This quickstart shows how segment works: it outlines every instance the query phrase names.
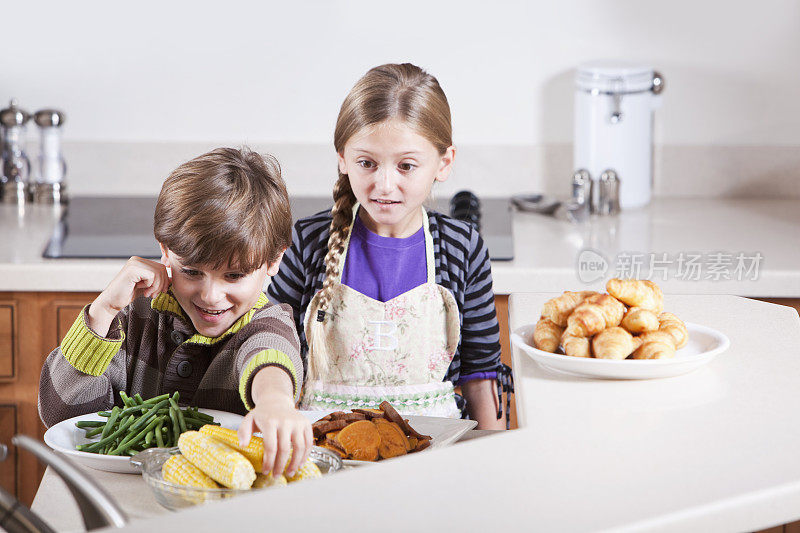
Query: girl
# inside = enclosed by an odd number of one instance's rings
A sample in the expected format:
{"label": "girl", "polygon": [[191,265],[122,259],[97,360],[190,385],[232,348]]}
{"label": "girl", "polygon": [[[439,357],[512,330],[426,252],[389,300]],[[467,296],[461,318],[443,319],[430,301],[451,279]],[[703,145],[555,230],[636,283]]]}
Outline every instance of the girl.
{"label": "girl", "polygon": [[306,356],[307,381],[300,407],[304,409],[375,407],[386,399],[402,413],[454,417],[462,416],[453,386],[461,385],[470,418],[478,420],[480,429],[501,429],[495,383],[500,364],[499,329],[495,311],[489,256],[481,238],[471,225],[422,208],[434,182],[447,180],[454,160],[449,103],[435,78],[412,64],[389,64],[373,68],[357,82],[341,106],[333,139],[340,173],[333,192],[334,208],[296,222],[293,241],[267,291],[273,301],[291,304]]}

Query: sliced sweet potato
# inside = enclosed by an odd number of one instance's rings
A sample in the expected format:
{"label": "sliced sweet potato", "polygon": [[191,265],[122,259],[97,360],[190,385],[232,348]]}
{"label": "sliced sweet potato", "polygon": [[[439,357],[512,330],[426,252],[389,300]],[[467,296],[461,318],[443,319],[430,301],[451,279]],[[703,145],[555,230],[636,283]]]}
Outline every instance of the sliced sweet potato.
{"label": "sliced sweet potato", "polygon": [[359,413],[365,415],[366,419],[370,420],[376,418],[384,418],[384,412],[379,409],[353,409],[352,411],[355,413]]}
{"label": "sliced sweet potato", "polygon": [[329,450],[337,454],[340,458],[344,459],[347,457],[346,452],[343,451],[343,450],[332,445],[327,443],[325,443],[318,445],[321,447]]}
{"label": "sliced sweet potato", "polygon": [[385,459],[407,454],[408,450],[408,439],[401,429],[397,424],[381,419],[375,419],[373,422],[380,435],[381,439],[378,449],[380,457]]}
{"label": "sliced sweet potato", "polygon": [[381,409],[385,414],[385,415],[388,420],[397,424],[401,427],[406,435],[420,439],[431,439],[431,436],[422,435],[412,428],[407,420],[402,418],[402,417],[386,400],[379,405]]}
{"label": "sliced sweet potato", "polygon": [[320,437],[328,433],[333,431],[340,430],[346,426],[347,426],[347,422],[343,420],[331,420],[329,421],[318,421],[312,424],[312,428],[315,439]]}
{"label": "sliced sweet potato", "polygon": [[429,438],[420,439],[417,444],[415,451],[416,452],[423,450],[430,446],[431,442],[430,438],[428,437]]}
{"label": "sliced sweet potato", "polygon": [[344,448],[349,456],[356,460],[375,461],[378,459],[378,448],[381,442],[381,437],[376,427],[372,422],[365,420],[359,420],[348,425],[340,431],[336,439]]}

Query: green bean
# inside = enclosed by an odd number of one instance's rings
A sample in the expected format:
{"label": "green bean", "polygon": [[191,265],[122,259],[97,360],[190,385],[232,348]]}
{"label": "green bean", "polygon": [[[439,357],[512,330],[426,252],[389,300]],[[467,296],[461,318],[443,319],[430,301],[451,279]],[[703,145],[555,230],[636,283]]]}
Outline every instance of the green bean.
{"label": "green bean", "polygon": [[176,443],[181,432],[179,422],[174,408],[170,408],[169,416],[172,422],[173,439]]}
{"label": "green bean", "polygon": [[185,421],[182,410],[180,409],[174,401],[170,402],[175,411],[177,416],[180,429],[181,433],[187,431],[187,427]]}
{"label": "green bean", "polygon": [[97,414],[102,417],[109,417],[111,413],[108,411],[101,411],[97,413]]}
{"label": "green bean", "polygon": [[145,441],[145,446],[149,446],[152,441],[153,441],[155,434],[154,430],[150,430],[145,436],[144,443]]}
{"label": "green bean", "polygon": [[212,416],[205,413],[200,412],[197,408],[192,408],[192,413],[191,417],[197,419],[204,420],[208,423],[210,423],[214,422],[214,418]]}
{"label": "green bean", "polygon": [[89,438],[102,433],[104,430],[104,426],[96,427],[90,430],[86,430],[85,437]]}
{"label": "green bean", "polygon": [[101,438],[105,438],[110,434],[120,417],[120,411],[119,407],[115,406],[112,409],[111,414],[102,432]]}
{"label": "green bean", "polygon": [[147,433],[155,427],[159,419],[153,419],[147,426],[138,433],[135,434],[131,433],[127,439],[127,442],[124,440],[113,450],[108,455],[119,455],[135,445],[138,441],[143,439]]}
{"label": "green bean", "polygon": [[158,403],[163,400],[166,399],[170,398],[170,394],[161,394],[163,395],[156,396],[144,401],[143,404],[154,404]]}
{"label": "green bean", "polygon": [[164,420],[160,419],[157,424],[155,430],[155,436],[156,442],[158,447],[164,447],[164,441],[162,433],[164,428],[163,427],[163,421]]}
{"label": "green bean", "polygon": [[163,439],[166,447],[173,447],[174,445],[172,433],[172,428],[170,424],[165,424],[162,430],[164,432]]}
{"label": "green bean", "polygon": [[125,407],[130,407],[134,405],[135,405],[135,401],[127,395],[124,391],[120,391],[120,397]]}
{"label": "green bean", "polygon": [[97,421],[85,420],[83,421],[79,421],[75,423],[76,427],[81,428],[93,428],[105,426],[106,422],[102,421]]}
{"label": "green bean", "polygon": [[178,402],[180,398],[180,394],[179,391],[175,391],[172,396],[172,398],[176,403]]}
{"label": "green bean", "polygon": [[135,431],[146,425],[154,416],[157,416],[158,410],[162,407],[168,404],[169,400],[162,400],[156,404],[145,414],[131,427],[131,431]]}
{"label": "green bean", "polygon": [[132,414],[122,423],[121,423],[117,429],[106,437],[94,443],[82,445],[77,446],[78,451],[95,452],[107,444],[114,441],[122,434],[133,424],[135,418]]}
{"label": "green bean", "polygon": [[207,421],[185,416],[184,419],[188,427],[190,425],[196,426],[197,428],[201,427],[205,425],[219,425],[219,422],[209,422]]}
{"label": "green bean", "polygon": [[145,402],[144,401],[142,397],[139,393],[136,393],[133,398],[137,405],[141,405]]}

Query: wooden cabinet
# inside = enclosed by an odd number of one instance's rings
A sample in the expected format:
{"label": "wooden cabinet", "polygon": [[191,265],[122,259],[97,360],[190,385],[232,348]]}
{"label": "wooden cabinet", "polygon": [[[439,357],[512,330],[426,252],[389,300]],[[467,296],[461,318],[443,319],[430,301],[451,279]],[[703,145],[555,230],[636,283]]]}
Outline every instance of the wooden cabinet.
{"label": "wooden cabinet", "polygon": [[18,352],[18,325],[19,321],[16,300],[2,300],[0,303],[0,381],[8,381],[13,380],[16,376],[16,359],[19,357]]}
{"label": "wooden cabinet", "polygon": [[56,347],[82,307],[94,299],[97,293],[44,293],[20,292],[16,293],[0,293],[0,442],[8,446],[9,454],[5,461],[0,462],[0,486],[16,496],[26,505],[30,505],[45,469],[31,453],[18,450],[11,445],[11,437],[19,432],[42,440],[45,429],[39,418],[37,403],[39,376],[43,362],[49,352]]}
{"label": "wooden cabinet", "polygon": [[[496,295],[495,300],[496,309],[500,330],[501,354],[501,362],[512,368],[512,361],[509,324],[508,319],[508,295]],[[518,428],[515,398],[513,394],[511,397],[510,411],[511,415],[510,420],[510,428],[514,429]]]}

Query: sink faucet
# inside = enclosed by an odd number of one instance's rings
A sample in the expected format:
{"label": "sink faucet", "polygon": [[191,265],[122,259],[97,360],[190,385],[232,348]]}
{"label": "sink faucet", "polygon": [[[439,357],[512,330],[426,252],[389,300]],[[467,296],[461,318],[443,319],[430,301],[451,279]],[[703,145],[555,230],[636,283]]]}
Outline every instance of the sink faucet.
{"label": "sink faucet", "polygon": [[[86,531],[112,526],[121,528],[128,522],[127,517],[110,495],[91,478],[79,469],[67,458],[57,454],[45,445],[30,437],[23,435],[15,435],[12,439],[12,443],[19,448],[27,450],[52,469],[62,478],[78,504]],[[0,522],[0,527],[11,533],[35,532],[54,533],[53,529],[37,515],[0,487],[0,516],[5,516]],[[8,451],[6,445],[0,444],[0,461],[6,458]]]}

